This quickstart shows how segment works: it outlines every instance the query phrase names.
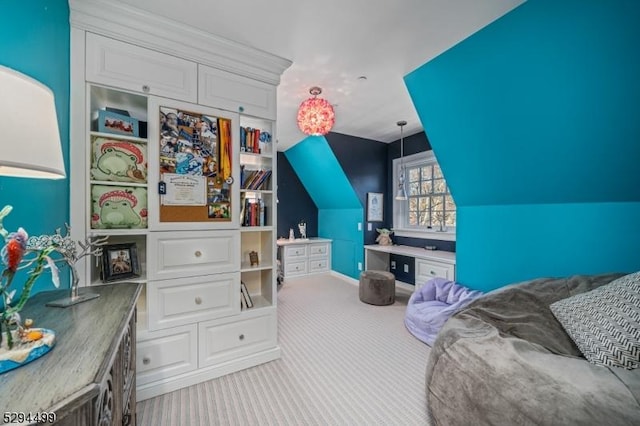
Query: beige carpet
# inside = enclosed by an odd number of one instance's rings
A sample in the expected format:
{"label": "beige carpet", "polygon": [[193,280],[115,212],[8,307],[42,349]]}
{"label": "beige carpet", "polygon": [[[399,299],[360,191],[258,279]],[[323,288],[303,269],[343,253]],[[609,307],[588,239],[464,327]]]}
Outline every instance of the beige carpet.
{"label": "beige carpet", "polygon": [[424,374],[429,348],[406,331],[403,321],[408,296],[398,293],[395,304],[388,306],[370,306],[359,301],[357,286],[329,274],[286,280],[278,297],[279,327],[279,340],[282,351],[281,359],[141,402],[137,404],[138,425],[427,425]]}

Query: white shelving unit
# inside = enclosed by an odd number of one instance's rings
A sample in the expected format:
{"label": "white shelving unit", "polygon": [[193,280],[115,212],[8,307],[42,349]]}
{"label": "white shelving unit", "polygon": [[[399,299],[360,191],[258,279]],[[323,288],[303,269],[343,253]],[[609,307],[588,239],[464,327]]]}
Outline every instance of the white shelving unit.
{"label": "white shelving unit", "polygon": [[[280,74],[290,65],[289,61],[208,35],[189,31],[162,17],[140,13],[131,6],[100,0],[90,2],[70,0],[71,20],[71,165],[71,221],[73,239],[106,236],[109,244],[136,244],[140,274],[125,281],[145,284],[137,305],[137,400],[148,398],[278,358],[275,226],[277,213],[274,186],[276,179],[275,132],[276,90]],[[230,220],[166,221],[159,214],[159,110],[160,106],[169,106],[223,118],[232,124],[231,139]],[[98,126],[99,111],[109,107],[147,124],[147,138],[138,134],[118,135],[103,131]],[[106,140],[131,145],[144,151],[146,168],[134,158],[111,159],[96,173],[95,143]],[[134,218],[119,219],[97,210],[95,199],[112,190],[122,191],[108,197],[128,203],[130,194],[137,195],[139,221]],[[271,142],[257,140],[260,152],[240,152],[240,128],[260,129],[262,134],[271,136]],[[254,170],[270,170],[271,178],[261,186],[241,189],[241,166]],[[101,284],[100,263],[94,259],[77,264],[85,285]],[[241,208],[247,198],[262,206],[262,220],[242,224]],[[137,171],[124,167],[135,177],[109,177],[105,170],[135,161]],[[241,310],[240,281],[246,283],[254,307]],[[257,253],[258,264],[251,264],[250,252]]]}

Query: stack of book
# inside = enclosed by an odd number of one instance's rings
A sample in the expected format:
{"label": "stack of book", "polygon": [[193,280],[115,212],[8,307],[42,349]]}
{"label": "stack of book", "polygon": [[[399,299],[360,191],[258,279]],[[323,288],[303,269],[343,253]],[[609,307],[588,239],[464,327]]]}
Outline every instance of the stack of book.
{"label": "stack of book", "polygon": [[260,144],[260,134],[261,130],[256,128],[246,127],[240,127],[240,151],[243,152],[257,153],[261,153]]}
{"label": "stack of book", "polygon": [[241,226],[266,226],[266,207],[262,198],[258,198],[244,197],[244,199],[241,203]]}
{"label": "stack of book", "polygon": [[270,179],[272,171],[268,169],[250,170],[241,165],[241,172],[240,176],[242,189],[261,190],[269,188]]}

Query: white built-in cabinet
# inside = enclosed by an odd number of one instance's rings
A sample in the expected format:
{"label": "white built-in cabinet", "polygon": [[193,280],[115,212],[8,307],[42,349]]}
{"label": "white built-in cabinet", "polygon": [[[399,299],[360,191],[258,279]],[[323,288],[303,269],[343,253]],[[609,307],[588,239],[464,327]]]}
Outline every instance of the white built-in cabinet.
{"label": "white built-in cabinet", "polygon": [[[136,243],[139,275],[119,281],[123,287],[134,281],[145,285],[137,306],[137,397],[138,401],[278,358],[280,354],[277,338],[276,245],[276,151],[275,147],[276,89],[280,75],[291,62],[206,34],[190,31],[164,18],[147,15],[125,5],[95,0],[89,2],[71,0],[71,221],[73,238],[106,237],[109,245]],[[165,106],[225,119],[231,126],[230,177],[225,182],[230,202],[231,217],[224,221],[165,219],[159,214],[161,201],[159,185],[163,176],[159,167],[160,145],[159,111]],[[100,131],[99,115],[106,107],[126,112],[139,123],[145,122],[147,132],[130,135]],[[131,161],[126,177],[102,172],[114,163],[99,168],[96,153],[103,154],[115,145],[128,147],[132,157],[117,161]],[[78,263],[83,285],[100,285],[103,280],[100,258]],[[124,216],[101,216],[107,201],[127,204]],[[246,287],[254,304],[252,308],[241,307],[241,281]]]}

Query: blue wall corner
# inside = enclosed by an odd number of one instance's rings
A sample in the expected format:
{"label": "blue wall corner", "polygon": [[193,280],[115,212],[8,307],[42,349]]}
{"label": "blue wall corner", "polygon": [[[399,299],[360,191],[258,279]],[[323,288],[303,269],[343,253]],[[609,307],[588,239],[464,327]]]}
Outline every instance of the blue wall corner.
{"label": "blue wall corner", "polygon": [[319,209],[331,209],[362,208],[362,205],[324,136],[310,136],[284,152],[286,157],[314,202]]}
{"label": "blue wall corner", "polygon": [[[48,86],[54,93],[64,158],[68,176],[69,164],[69,134],[70,40],[69,10],[67,1],[35,0],[26,2],[17,0],[4,0],[0,17],[0,64],[26,74]],[[54,233],[57,228],[64,230],[65,223],[69,223],[69,179],[49,180],[0,177],[0,207],[9,204],[15,208],[4,222],[5,228],[11,232],[22,226],[30,235],[49,234]],[[54,288],[49,279],[49,274],[45,273],[35,284],[32,294]],[[67,267],[61,269],[61,283],[68,283],[69,272]],[[18,141],[4,141],[2,149],[10,149],[7,145]],[[37,125],[38,118],[34,116],[34,125]],[[22,279],[19,275],[16,280]]]}
{"label": "blue wall corner", "polygon": [[[634,219],[640,199],[640,169],[636,164],[640,156],[640,103],[640,56],[638,52],[640,3],[632,0],[597,1],[565,0],[530,0],[405,77],[406,84],[458,206],[457,259],[457,280],[474,288],[487,289],[538,276],[639,270],[640,258],[627,255],[640,251]],[[636,233],[622,230],[635,227]],[[622,221],[619,227],[611,222]]]}
{"label": "blue wall corner", "polygon": [[358,279],[359,273],[357,266],[359,262],[364,266],[364,256],[363,252],[364,234],[362,230],[358,230],[358,223],[362,223],[363,208],[357,209],[319,209],[318,213],[319,233],[323,237],[332,239],[332,269],[347,276]]}

